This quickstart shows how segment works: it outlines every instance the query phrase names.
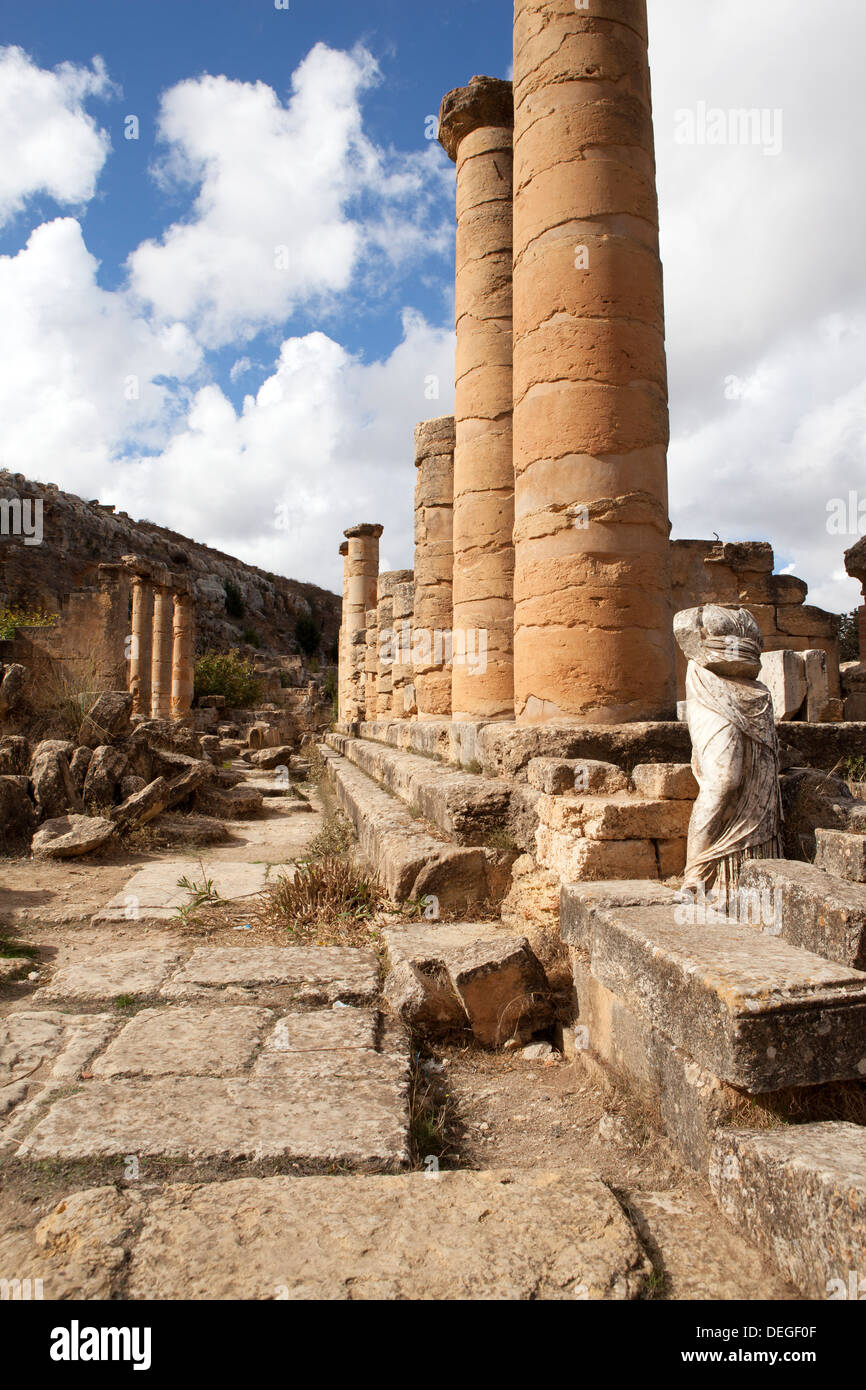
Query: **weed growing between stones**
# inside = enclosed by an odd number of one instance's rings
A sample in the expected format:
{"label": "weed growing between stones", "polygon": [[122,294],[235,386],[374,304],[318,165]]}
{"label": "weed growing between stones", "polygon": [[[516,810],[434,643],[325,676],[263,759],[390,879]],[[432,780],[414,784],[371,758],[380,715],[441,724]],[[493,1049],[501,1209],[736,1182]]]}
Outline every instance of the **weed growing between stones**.
{"label": "weed growing between stones", "polygon": [[449,1159],[456,1158],[458,1151],[455,1146],[458,1135],[457,1107],[440,1063],[434,1053],[413,1044],[411,1072],[409,1086],[409,1134],[411,1167],[417,1171],[423,1171],[433,1177]]}
{"label": "weed growing between stones", "polygon": [[293,879],[281,877],[269,896],[273,910],[282,918],[295,939],[306,938],[321,941],[323,929],[337,928],[330,936],[342,944],[354,944],[352,928],[360,926],[364,944],[369,944],[369,922],[385,905],[385,898],[375,880],[345,858],[333,854],[300,865]]}

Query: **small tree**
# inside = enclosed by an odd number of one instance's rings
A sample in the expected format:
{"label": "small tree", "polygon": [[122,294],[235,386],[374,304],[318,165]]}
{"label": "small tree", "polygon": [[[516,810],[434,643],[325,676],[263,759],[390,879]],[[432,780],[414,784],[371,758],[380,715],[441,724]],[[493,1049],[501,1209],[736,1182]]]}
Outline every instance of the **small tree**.
{"label": "small tree", "polygon": [[317,652],[321,641],[322,631],[314,619],[305,615],[300,615],[296,622],[295,629],[295,635],[302,652],[309,658]]}
{"label": "small tree", "polygon": [[840,662],[860,661],[861,657],[859,639],[859,613],[857,609],[852,612],[841,615],[839,638],[839,654]]}
{"label": "small tree", "polygon": [[225,611],[231,618],[240,619],[245,615],[245,604],[239,587],[230,579],[226,579],[224,583],[225,597]]}
{"label": "small tree", "polygon": [[229,707],[238,708],[251,707],[259,699],[261,687],[251,661],[242,659],[236,649],[226,653],[207,651],[197,661],[195,669],[195,696],[216,695],[224,696]]}

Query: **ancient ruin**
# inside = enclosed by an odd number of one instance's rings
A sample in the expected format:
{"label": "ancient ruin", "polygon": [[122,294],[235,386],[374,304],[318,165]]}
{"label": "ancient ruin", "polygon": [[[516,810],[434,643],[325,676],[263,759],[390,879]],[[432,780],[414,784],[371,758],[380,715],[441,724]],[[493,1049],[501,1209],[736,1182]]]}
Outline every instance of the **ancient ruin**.
{"label": "ancient ruin", "polygon": [[[667,467],[669,420],[646,0],[514,0],[514,82],[478,75],[443,97],[438,140],[456,166],[455,413],[421,421],[406,444],[406,478],[414,477],[414,553],[380,573],[381,524],[334,520],[344,574],[341,598],[309,592],[148,528],[100,515],[99,561],[58,572],[51,624],[22,626],[0,649],[0,823],[13,895],[3,928],[21,952],[0,959],[0,1155],[26,1177],[38,1165],[80,1165],[82,1180],[52,1176],[49,1203],[0,1234],[0,1258],[29,1267],[57,1297],[262,1298],[820,1299],[866,1265],[866,606],[860,609],[860,661],[840,661],[840,617],[808,604],[806,583],[776,569],[771,542],[670,538]],[[267,660],[246,703],[203,690],[204,657],[242,584],[267,597]],[[48,672],[85,671],[96,658],[100,684],[77,684],[76,724],[46,723],[35,695]],[[317,670],[285,625],[317,615]],[[15,552],[0,570],[0,588],[18,602],[27,557]],[[866,540],[844,557],[866,592]],[[148,1179],[119,1178],[110,1165],[134,1159]],[[89,929],[77,950],[69,926]]]}

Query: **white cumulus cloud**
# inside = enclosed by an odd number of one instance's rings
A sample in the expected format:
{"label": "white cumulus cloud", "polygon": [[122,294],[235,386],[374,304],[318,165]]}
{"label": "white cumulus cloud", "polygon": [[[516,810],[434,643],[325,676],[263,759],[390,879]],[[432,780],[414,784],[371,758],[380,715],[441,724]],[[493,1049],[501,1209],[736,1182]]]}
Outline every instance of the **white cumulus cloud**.
{"label": "white cumulus cloud", "polygon": [[91,199],[111,145],[107,134],[84,108],[88,97],[106,97],[112,89],[102,59],[95,58],[90,68],[65,63],[50,71],[38,68],[24,51],[15,46],[0,49],[0,225],[4,225],[24,208],[28,199],[35,194],[48,194],[61,204],[80,205]]}

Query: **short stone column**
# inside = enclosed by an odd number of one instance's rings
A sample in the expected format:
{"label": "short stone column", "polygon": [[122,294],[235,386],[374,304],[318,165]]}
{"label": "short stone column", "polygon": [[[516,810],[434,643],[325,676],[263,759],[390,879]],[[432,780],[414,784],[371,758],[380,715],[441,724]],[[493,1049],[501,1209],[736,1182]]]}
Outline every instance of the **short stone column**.
{"label": "short stone column", "polygon": [[514,59],[514,262],[515,712],[518,723],[611,723],[670,718],[675,708],[666,452],[669,432],[662,287],[645,0],[594,0],[584,9],[567,0],[515,0]]}
{"label": "short stone column", "polygon": [[364,716],[367,721],[374,721],[378,715],[377,705],[379,664],[378,645],[378,608],[369,609],[366,615],[365,672],[364,691]]}
{"label": "short stone column", "polygon": [[183,720],[188,716],[191,709],[194,692],[194,607],[192,595],[188,592],[179,592],[174,595],[173,610],[173,629],[171,679],[171,718],[175,721]]}
{"label": "short stone column", "polygon": [[154,587],[153,600],[152,654],[151,679],[151,713],[153,718],[166,719],[170,717],[171,711],[172,658],[173,638],[173,597],[170,588],[161,582]]}
{"label": "short stone column", "polygon": [[400,642],[395,630],[394,611],[394,596],[397,587],[411,579],[412,571],[401,570],[385,572],[379,575],[378,583],[377,640],[377,718],[386,720],[392,718],[392,708],[395,670],[400,654]]}
{"label": "short stone column", "polygon": [[128,678],[128,688],[133,697],[132,713],[149,716],[151,708],[152,650],[153,615],[154,595],[152,585],[144,575],[134,574],[132,582],[131,629],[129,645]]}
{"label": "short stone column", "polygon": [[412,645],[412,628],[414,608],[414,573],[406,570],[407,580],[395,584],[393,596],[393,624],[395,645],[392,684],[391,718],[401,720],[411,718],[416,712],[411,649]]}
{"label": "short stone column", "polygon": [[349,546],[348,541],[344,540],[339,547],[339,553],[343,559],[343,577],[341,619],[337,645],[338,659],[338,720],[343,722],[345,715],[348,681],[348,662],[346,638],[347,632],[348,557]]}
{"label": "short stone column", "polygon": [[513,92],[511,82],[476,76],[468,86],[447,93],[440,111],[439,140],[457,166],[456,347],[453,551],[453,630],[452,714],[454,719],[512,719],[514,714],[513,661],[514,593],[514,473],[512,435],[513,372],[512,351]]}
{"label": "short stone column", "polygon": [[451,715],[451,671],[453,540],[453,466],[455,438],[453,417],[440,417],[419,424],[415,431],[416,486],[415,491],[415,594],[412,649],[418,719],[449,719]]}
{"label": "short stone column", "polygon": [[347,654],[346,722],[355,722],[365,717],[366,613],[377,606],[377,583],[379,564],[379,541],[384,527],[378,524],[363,523],[345,531],[349,546],[346,564],[346,596],[345,619]]}

